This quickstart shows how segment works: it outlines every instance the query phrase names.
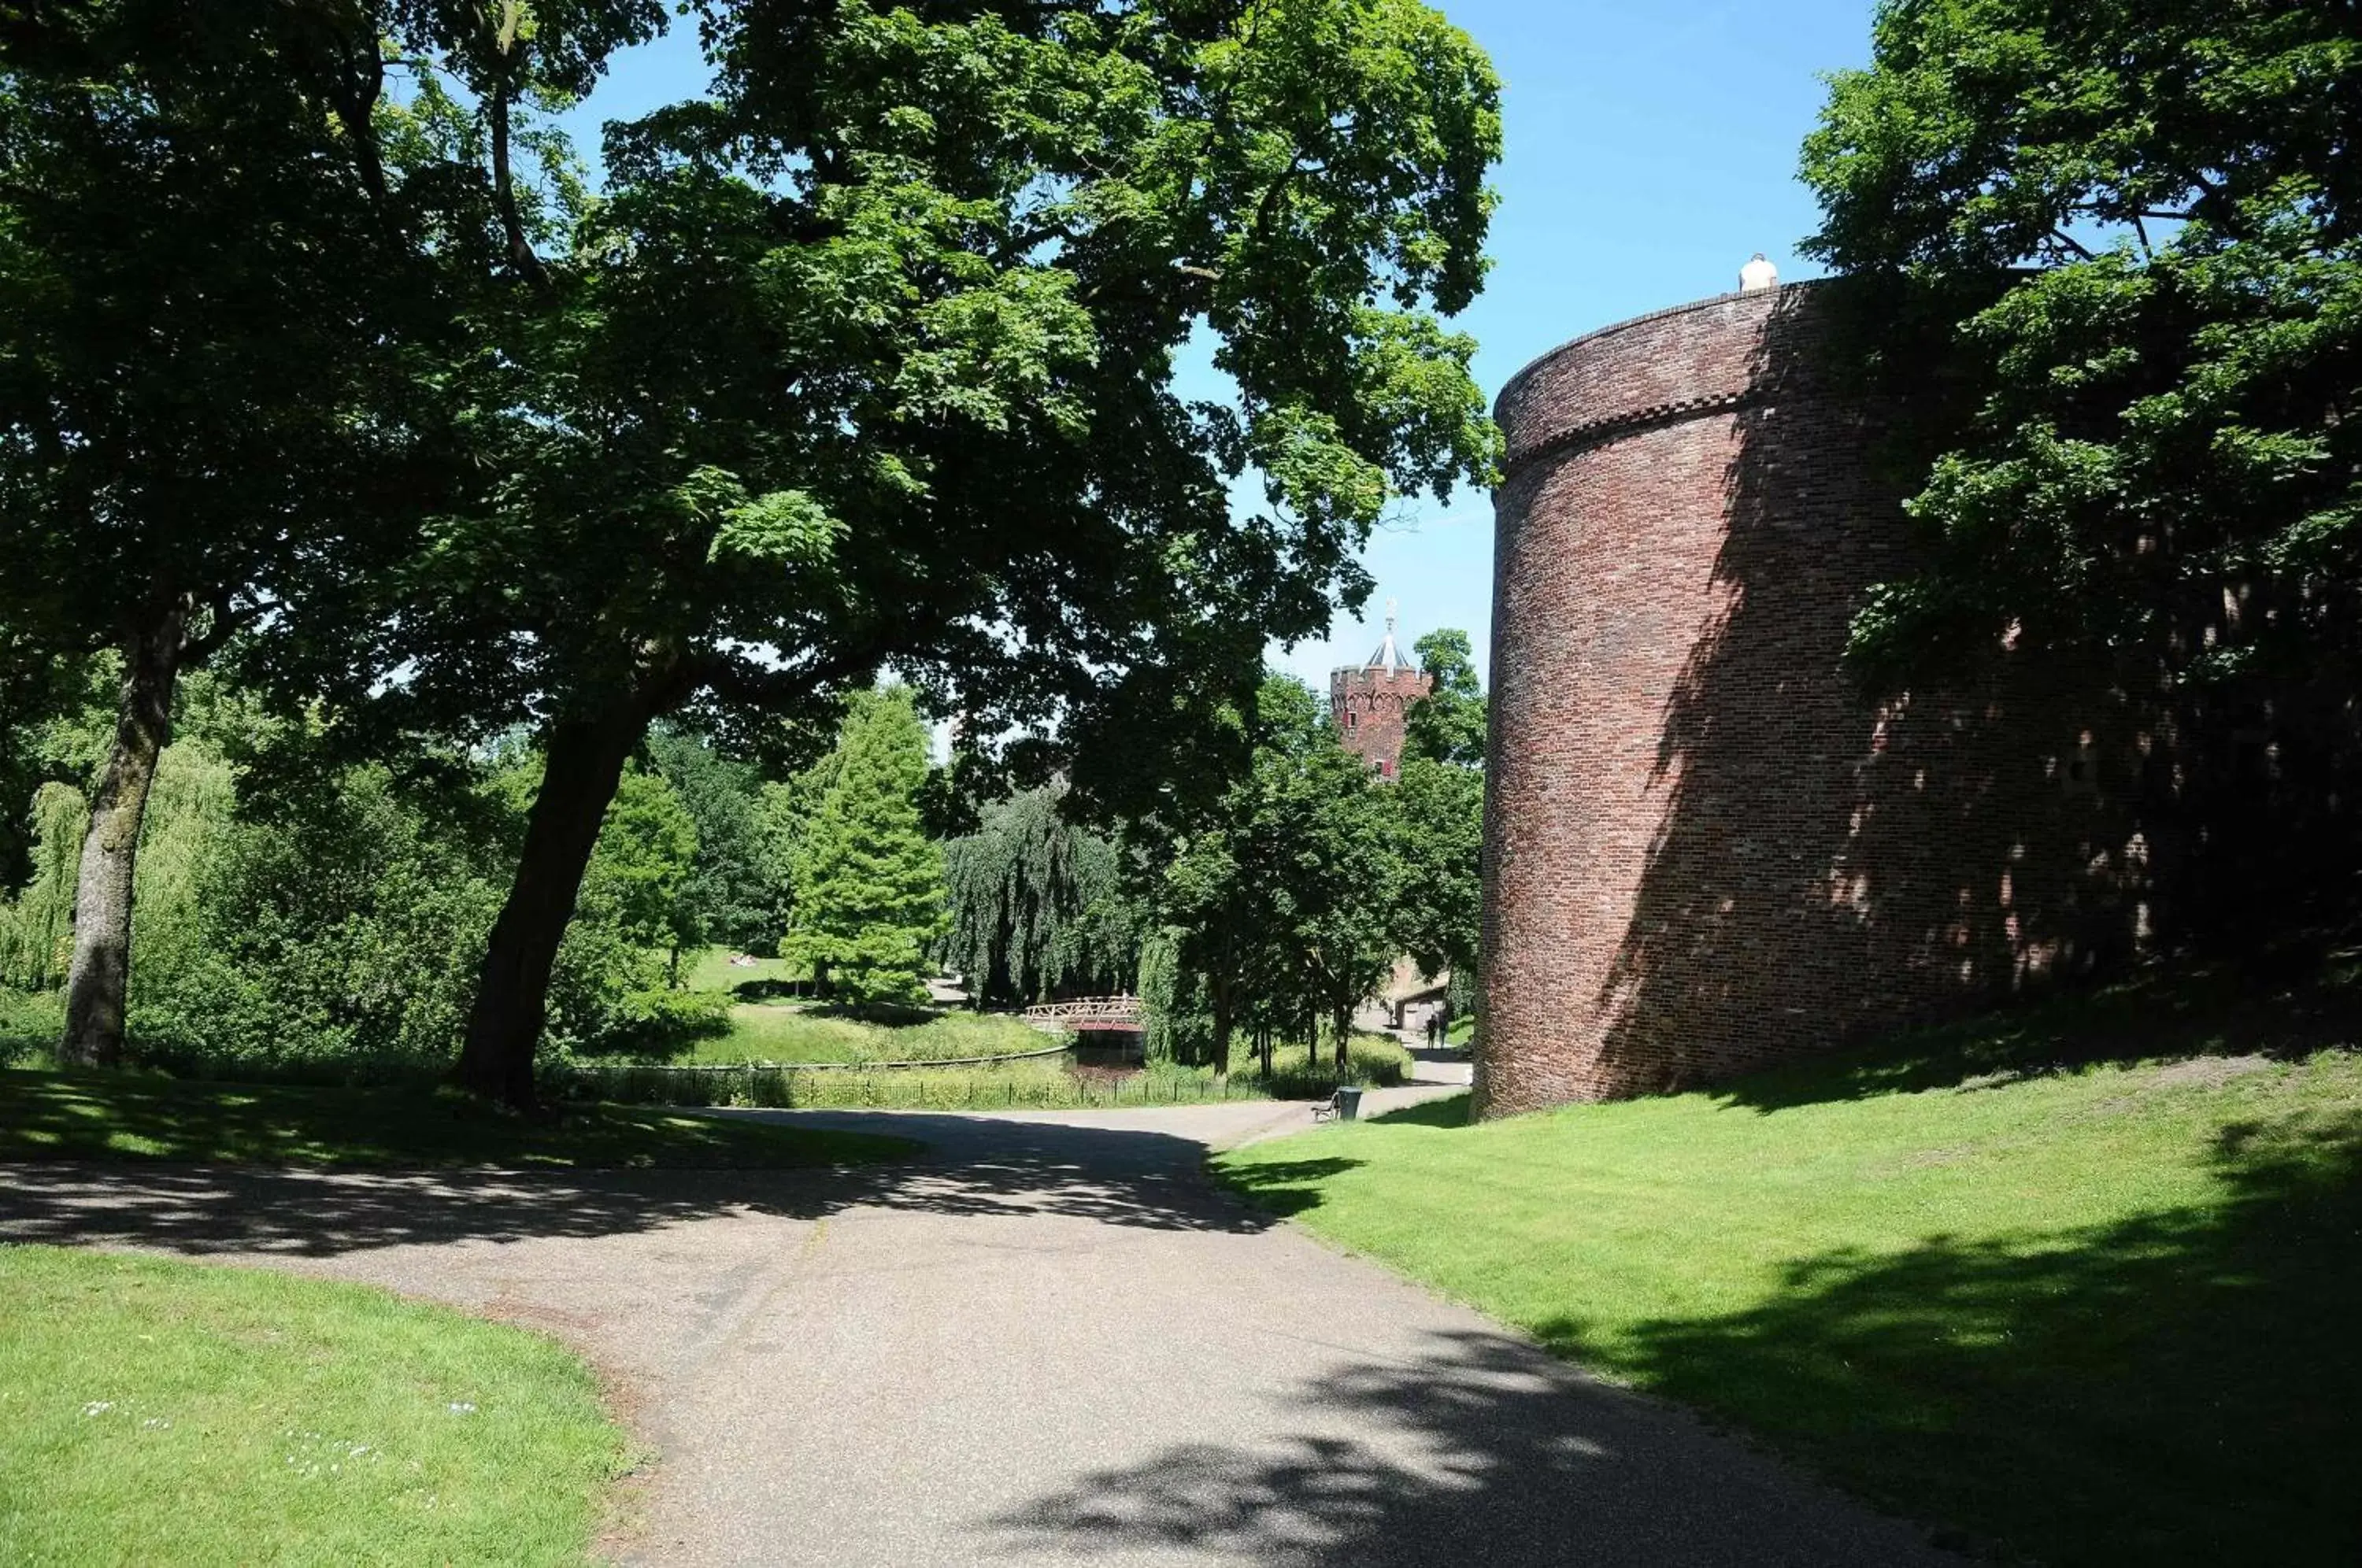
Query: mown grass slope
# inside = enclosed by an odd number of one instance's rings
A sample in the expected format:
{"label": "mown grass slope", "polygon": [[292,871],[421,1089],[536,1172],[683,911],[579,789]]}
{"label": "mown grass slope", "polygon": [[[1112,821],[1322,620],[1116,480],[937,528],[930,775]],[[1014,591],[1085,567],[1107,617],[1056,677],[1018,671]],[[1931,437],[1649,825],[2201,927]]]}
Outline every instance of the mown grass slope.
{"label": "mown grass slope", "polygon": [[1251,1147],[1220,1161],[1222,1175],[1257,1200],[1470,1302],[1586,1365],[1728,1419],[1893,1510],[1950,1526],[1959,1540],[2048,1562],[2362,1562],[2362,1055],[2356,1055],[2356,973],[2350,963],[2301,984],[2268,987],[2231,973],[2147,983],[1894,1041],[1884,1047],[1696,1093],[1463,1126],[1465,1100]]}

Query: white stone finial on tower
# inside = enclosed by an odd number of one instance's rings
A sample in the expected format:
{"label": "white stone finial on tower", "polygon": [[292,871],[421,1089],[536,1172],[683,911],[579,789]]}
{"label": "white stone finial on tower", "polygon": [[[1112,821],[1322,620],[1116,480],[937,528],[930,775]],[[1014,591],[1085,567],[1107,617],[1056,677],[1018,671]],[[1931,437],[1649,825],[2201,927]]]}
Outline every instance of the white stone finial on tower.
{"label": "white stone finial on tower", "polygon": [[1390,674],[1406,667],[1398,652],[1395,635],[1398,607],[1396,599],[1389,598],[1386,603],[1385,632],[1382,644],[1363,668],[1371,669],[1383,669]]}
{"label": "white stone finial on tower", "polygon": [[1742,267],[1740,274],[1740,293],[1753,293],[1776,288],[1779,284],[1779,276],[1776,267],[1767,259],[1763,253],[1758,252]]}

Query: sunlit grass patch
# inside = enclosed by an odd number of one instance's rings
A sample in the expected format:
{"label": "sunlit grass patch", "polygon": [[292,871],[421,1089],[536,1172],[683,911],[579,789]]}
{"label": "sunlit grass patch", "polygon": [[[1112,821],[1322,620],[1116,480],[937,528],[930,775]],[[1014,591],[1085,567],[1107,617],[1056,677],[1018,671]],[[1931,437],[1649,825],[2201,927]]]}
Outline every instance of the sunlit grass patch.
{"label": "sunlit grass patch", "polygon": [[2052,1562],[2225,1562],[2265,1551],[2275,1562],[2362,1561],[2362,1364],[2351,1327],[2362,1310],[2362,1079],[2351,976],[2334,970],[2321,985],[2275,998],[2205,977],[2013,1012],[1701,1093],[1563,1110],[1468,1128],[1462,1100],[1235,1151],[1218,1168],[1253,1199],[1473,1304],[1586,1364],[1736,1420],[1901,1513],[1948,1520],[2005,1552]]}
{"label": "sunlit grass patch", "polygon": [[[803,966],[783,959],[754,957],[735,953],[729,947],[716,945],[682,955],[681,985],[691,990],[729,992],[743,985],[778,985],[804,978]],[[750,960],[743,963],[733,962],[741,956]]]}
{"label": "sunlit grass patch", "polygon": [[33,1563],[469,1562],[576,1564],[585,1560],[605,1488],[629,1463],[625,1438],[603,1410],[592,1375],[579,1358],[540,1336],[369,1288],[252,1271],[40,1247],[0,1248],[0,1562]]}
{"label": "sunlit grass patch", "polygon": [[874,1022],[799,1004],[742,1004],[733,1010],[729,1034],[699,1043],[689,1061],[774,1063],[930,1061],[1020,1055],[1064,1044],[1064,1037],[1044,1032],[1010,1015],[951,1011],[902,1023]]}

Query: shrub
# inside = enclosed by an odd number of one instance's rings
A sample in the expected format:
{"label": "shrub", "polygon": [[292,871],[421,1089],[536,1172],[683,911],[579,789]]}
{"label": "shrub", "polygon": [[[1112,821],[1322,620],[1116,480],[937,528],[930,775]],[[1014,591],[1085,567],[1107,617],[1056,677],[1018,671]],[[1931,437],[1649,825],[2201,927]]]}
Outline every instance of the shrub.
{"label": "shrub", "polygon": [[436,829],[414,803],[403,801],[381,768],[357,768],[296,821],[220,824],[188,897],[175,908],[168,941],[142,952],[132,991],[132,1028],[142,1058],[184,1070],[378,1079],[438,1072],[448,1060],[471,998],[474,966],[499,903],[485,846]]}
{"label": "shrub", "polygon": [[727,1035],[732,1027],[732,1000],[724,994],[658,988],[630,992],[605,1015],[601,1033],[577,1049],[585,1055],[624,1055],[661,1058],[676,1056],[692,1048],[698,1040]]}
{"label": "shrub", "polygon": [[62,995],[56,991],[28,992],[0,987],[0,1066],[32,1065],[44,1062],[63,1031],[64,1012]]}

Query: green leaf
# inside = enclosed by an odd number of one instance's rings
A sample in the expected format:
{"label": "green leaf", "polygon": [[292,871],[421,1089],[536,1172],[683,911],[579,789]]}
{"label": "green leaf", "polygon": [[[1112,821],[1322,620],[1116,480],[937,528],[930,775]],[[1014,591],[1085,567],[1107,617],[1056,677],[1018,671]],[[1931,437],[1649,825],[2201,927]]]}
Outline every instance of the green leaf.
{"label": "green leaf", "polygon": [[847,526],[810,493],[800,491],[774,491],[727,510],[714,536],[707,558],[717,561],[730,555],[808,568],[826,565]]}

